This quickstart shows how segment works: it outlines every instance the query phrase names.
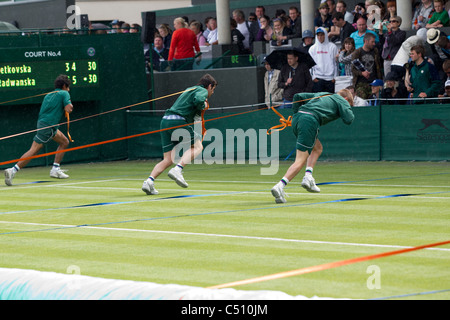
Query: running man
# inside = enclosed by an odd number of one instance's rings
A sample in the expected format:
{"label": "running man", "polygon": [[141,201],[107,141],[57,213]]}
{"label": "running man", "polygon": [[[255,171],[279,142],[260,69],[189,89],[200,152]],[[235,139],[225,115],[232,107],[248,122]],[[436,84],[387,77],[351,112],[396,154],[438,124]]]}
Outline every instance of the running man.
{"label": "running man", "polygon": [[[294,96],[294,101],[299,101],[293,103],[293,114],[292,124],[293,132],[297,139],[296,146],[296,158],[293,164],[289,168],[283,178],[270,190],[275,199],[275,203],[286,203],[284,188],[288,183],[294,179],[306,163],[316,144],[320,144],[320,149],[322,146],[318,139],[319,128],[324,125],[341,117],[345,124],[350,125],[354,119],[354,115],[352,110],[353,100],[351,92],[345,88],[335,94],[331,94],[323,92],[319,93],[299,93]],[[302,182],[302,186],[309,191],[314,192],[318,189],[312,176],[312,169],[308,167]],[[308,162],[307,166],[313,166],[318,157],[314,159],[309,160],[313,163]]]}
{"label": "running man", "polygon": [[[37,132],[30,148],[21,158],[22,160],[17,162],[14,167],[5,170],[5,184],[11,186],[16,173],[27,165],[32,160],[27,158],[36,155],[46,143],[53,139],[59,145],[57,151],[67,149],[69,142],[68,138],[60,131],[58,125],[65,112],[70,113],[74,111],[69,92],[69,88],[71,83],[67,75],[59,75],[54,82],[55,90],[46,95],[42,103],[37,122]],[[56,153],[53,166],[50,172],[50,177],[60,179],[65,179],[70,177],[59,167],[65,153]]]}
{"label": "running man", "polygon": [[[180,95],[171,108],[166,111],[161,121],[160,128],[165,129],[180,126],[189,132],[190,136],[190,148],[182,155],[178,164],[168,172],[168,176],[176,182],[180,187],[187,188],[188,186],[183,176],[182,171],[187,163],[188,164],[200,154],[203,149],[201,133],[195,132],[192,125],[188,125],[199,119],[203,110],[207,107],[207,100],[214,92],[218,82],[209,74],[205,74],[199,81],[197,85],[186,89],[184,93]],[[163,153],[163,160],[158,163],[153,169],[148,179],[143,182],[142,190],[148,195],[155,195],[159,192],[155,189],[154,182],[157,177],[169,167],[173,164],[177,152],[175,147],[183,140],[176,141],[172,141],[172,134],[176,129],[161,131],[161,137]]]}

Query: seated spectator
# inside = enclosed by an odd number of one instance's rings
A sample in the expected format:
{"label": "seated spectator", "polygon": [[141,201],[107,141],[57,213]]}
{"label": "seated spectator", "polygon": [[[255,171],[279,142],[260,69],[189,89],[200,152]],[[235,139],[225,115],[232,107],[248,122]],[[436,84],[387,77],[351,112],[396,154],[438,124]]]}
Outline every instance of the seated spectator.
{"label": "seated spectator", "polygon": [[448,12],[444,9],[444,0],[434,0],[434,9],[435,11],[431,17],[428,21],[426,25],[426,28],[437,28],[448,27],[450,24],[449,16]]}
{"label": "seated spectator", "polygon": [[330,31],[332,26],[333,26],[332,17],[329,13],[329,8],[327,3],[325,2],[324,2],[319,5],[318,11],[319,9],[319,16],[314,19],[314,26],[316,31],[319,28],[323,28],[328,32]]}
{"label": "seated spectator", "polygon": [[415,9],[412,21],[413,30],[418,30],[421,28],[425,28],[428,21],[431,17],[434,9],[432,0],[422,0],[422,1],[416,9]]}
{"label": "seated spectator", "polygon": [[265,100],[266,105],[269,109],[272,105],[273,106],[279,105],[283,103],[283,88],[278,88],[278,80],[280,76],[280,70],[274,69],[271,66],[267,61],[263,61],[266,70],[264,78]]}
{"label": "seated spectator", "polygon": [[353,106],[369,106],[369,102],[359,96],[355,90],[355,87],[353,86],[349,86],[345,89],[347,89],[352,93],[353,99]]}
{"label": "seated spectator", "polygon": [[445,83],[445,90],[443,94],[437,96],[440,98],[443,98],[439,100],[440,105],[441,104],[449,104],[450,102],[450,80],[447,80]]}
{"label": "seated spectator", "polygon": [[213,18],[209,16],[205,18],[204,23],[204,24],[206,28],[207,29],[203,31],[203,37],[204,35],[205,39],[207,39],[210,31],[212,31],[208,28],[209,22],[209,20]]}
{"label": "seated spectator", "polygon": [[377,79],[370,83],[371,89],[371,95],[369,96],[370,104],[370,105],[375,106],[380,105],[380,99],[379,101],[381,91],[383,87],[383,80],[379,79]]}
{"label": "seated spectator", "polygon": [[336,36],[336,38],[334,42],[337,44],[342,45],[345,39],[351,36],[352,33],[356,31],[352,24],[351,24],[346,21],[345,22],[344,15],[340,12],[336,12],[333,16],[333,23],[337,28],[339,31]]}
{"label": "seated spectator", "polygon": [[384,63],[384,74],[387,75],[391,71],[391,67],[392,61],[399,50],[402,44],[406,38],[406,31],[400,30],[400,26],[402,21],[401,17],[395,16],[390,18],[389,24],[387,26],[388,31],[387,34],[380,34],[380,42],[383,43],[382,56]]}
{"label": "seated spectator", "polygon": [[284,20],[280,18],[277,18],[273,20],[273,31],[271,43],[272,46],[280,46],[288,44],[288,40],[284,37],[291,34],[293,34],[292,33],[291,29],[287,28],[285,25]]}
{"label": "seated spectator", "polygon": [[273,32],[273,30],[270,24],[270,19],[268,16],[264,15],[260,17],[259,22],[261,26],[256,37],[256,41],[263,41],[267,42],[271,40]]}
{"label": "seated spectator", "polygon": [[403,83],[398,81],[397,82],[396,74],[392,73],[388,73],[385,79],[385,85],[379,96],[383,99],[382,104],[397,105],[401,105],[406,104],[406,98],[408,97],[408,93]]}
{"label": "seated spectator", "polygon": [[302,46],[307,52],[314,43],[314,35],[312,31],[310,30],[304,30],[302,34],[302,44],[299,46]]}
{"label": "seated spectator", "polygon": [[353,77],[352,68],[352,54],[355,50],[354,38],[347,37],[344,41],[341,49],[338,56],[339,70],[340,70],[339,75],[344,76],[349,76]]}
{"label": "seated spectator", "polygon": [[206,39],[203,35],[203,33],[201,29],[202,27],[200,22],[195,20],[194,20],[190,22],[189,26],[190,28],[196,35],[199,46],[205,46],[206,44]]}
{"label": "seated spectator", "polygon": [[218,44],[218,37],[217,22],[215,18],[211,18],[208,21],[208,23],[207,27],[209,31],[207,39],[206,45],[214,45]]}
{"label": "seated spectator", "polygon": [[340,13],[344,14],[344,20],[349,23],[352,24],[353,24],[354,15],[351,12],[347,11],[347,6],[346,2],[342,0],[338,0],[336,4],[336,12],[342,12]]}

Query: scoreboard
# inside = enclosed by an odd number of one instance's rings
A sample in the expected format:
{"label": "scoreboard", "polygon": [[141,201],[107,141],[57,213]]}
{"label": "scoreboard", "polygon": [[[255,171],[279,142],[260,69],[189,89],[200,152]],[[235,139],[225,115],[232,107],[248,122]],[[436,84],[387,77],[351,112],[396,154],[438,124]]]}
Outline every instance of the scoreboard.
{"label": "scoreboard", "polygon": [[0,50],[0,93],[4,93],[14,91],[28,89],[50,90],[54,88],[54,81],[58,75],[65,74],[71,79],[71,88],[94,88],[99,86],[100,82],[100,67],[99,52],[95,47],[89,46],[90,47],[32,48],[24,48],[4,49]]}

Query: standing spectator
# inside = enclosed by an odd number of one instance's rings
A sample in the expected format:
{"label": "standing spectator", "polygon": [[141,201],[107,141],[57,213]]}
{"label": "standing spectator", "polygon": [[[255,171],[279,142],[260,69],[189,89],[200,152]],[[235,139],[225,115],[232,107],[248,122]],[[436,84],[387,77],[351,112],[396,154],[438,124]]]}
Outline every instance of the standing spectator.
{"label": "standing spectator", "polygon": [[342,0],[338,0],[336,6],[336,12],[342,12],[340,13],[344,14],[344,20],[350,24],[353,24],[354,15],[350,12],[347,11],[347,7],[346,2]]}
{"label": "standing spectator", "polygon": [[159,71],[161,71],[161,65],[163,62],[168,60],[169,53],[169,49],[165,48],[163,42],[163,38],[159,35],[155,35],[153,49],[146,52],[146,59],[150,60],[149,59],[150,51],[151,51],[152,57],[153,69]]}
{"label": "standing spectator", "polygon": [[449,25],[449,16],[448,12],[444,9],[444,0],[434,0],[434,9],[435,11],[432,16],[428,21],[426,25],[426,28],[437,28],[448,27]]}
{"label": "standing spectator", "polygon": [[387,11],[382,19],[383,23],[385,21],[389,21],[388,22],[395,16],[397,16],[396,1],[394,0],[389,0],[386,5],[387,9]]}
{"label": "standing spectator", "polygon": [[210,18],[208,21],[207,27],[209,31],[208,33],[206,45],[213,45],[218,44],[218,37],[217,22],[215,18]]}
{"label": "standing spectator", "polygon": [[410,54],[412,61],[414,64],[411,69],[409,78],[405,82],[408,92],[413,92],[413,98],[430,98],[437,97],[439,92],[440,85],[440,81],[439,77],[438,72],[434,65],[425,60],[425,50],[424,46],[420,45],[416,45],[411,48],[411,52]]}
{"label": "standing spectator", "polygon": [[313,92],[326,92],[335,93],[335,79],[338,75],[338,69],[336,59],[337,54],[338,56],[338,49],[336,45],[329,41],[326,29],[318,28],[316,32],[316,40],[314,45],[309,49],[309,53],[314,60],[316,65],[311,68],[311,75],[314,83],[313,88]]}
{"label": "standing spectator", "polygon": [[283,99],[284,105],[279,108],[292,108],[292,103],[294,94],[302,92],[311,92],[313,84],[309,70],[308,66],[304,62],[298,61],[298,56],[293,52],[289,52],[287,55],[287,61],[288,63],[283,66],[280,71],[280,76],[278,82],[278,87],[284,89],[283,95]]}
{"label": "standing spectator", "polygon": [[271,40],[273,32],[273,30],[270,24],[270,19],[268,16],[264,15],[265,16],[260,17],[259,21],[261,26],[256,37],[256,41],[263,41],[267,42]]}
{"label": "standing spectator", "polygon": [[302,34],[301,17],[300,13],[297,7],[293,6],[292,5],[289,9],[290,27],[292,31],[292,34],[287,36],[286,35],[287,39],[297,38],[301,38]]}
{"label": "standing spectator", "polygon": [[367,22],[365,18],[361,17],[357,20],[357,30],[350,35],[355,41],[355,48],[357,49],[361,48],[364,44],[364,38],[367,33],[370,33],[374,35],[376,44],[379,43],[379,38],[377,34],[373,31],[367,29]]}
{"label": "standing spectator", "polygon": [[352,68],[352,54],[355,50],[354,38],[347,37],[344,41],[342,45],[342,47],[338,57],[339,68],[340,70],[339,75],[344,76],[348,76],[353,77]]}
{"label": "standing spectator", "polygon": [[163,38],[164,47],[168,49],[170,49],[170,47],[172,36],[172,31],[167,24],[162,24],[158,27],[158,31],[159,33]]}
{"label": "standing spectator", "polygon": [[203,35],[203,33],[201,29],[201,23],[198,21],[194,20],[190,22],[189,26],[190,28],[196,35],[199,46],[205,46],[206,42],[206,38]]}
{"label": "standing spectator", "polygon": [[[196,53],[200,52],[200,50],[195,33],[187,27],[187,24],[183,18],[179,17],[179,18],[174,19],[174,26],[175,30],[172,36],[172,40],[169,53],[168,61],[188,59],[195,57]],[[186,61],[177,61],[173,64],[176,70],[187,62]],[[188,64],[187,69],[192,69],[193,58],[191,63]]]}
{"label": "standing spectator", "polygon": [[271,66],[267,61],[264,61],[265,68],[266,70],[264,78],[265,100],[266,105],[269,109],[273,105],[278,105],[282,103],[283,99],[283,89],[278,87],[278,80],[280,76],[280,70],[274,69]]}
{"label": "standing spectator", "polygon": [[373,82],[376,79],[382,79],[382,72],[381,61],[378,49],[376,48],[375,37],[372,33],[366,33],[364,40],[364,44],[361,48],[357,49],[353,52],[352,57],[353,61],[358,60],[362,65],[362,69],[358,68],[354,64],[352,68],[353,76],[353,84],[355,88],[355,92],[360,87],[367,91],[370,91],[369,84]]}
{"label": "standing spectator", "polygon": [[406,38],[406,32],[399,29],[402,22],[401,17],[395,16],[390,18],[389,24],[387,26],[388,31],[387,34],[383,34],[380,30],[380,42],[383,43],[382,56],[384,60],[384,72],[385,76],[391,71],[391,67],[392,61],[399,50],[402,44]]}
{"label": "standing spectator", "polygon": [[351,34],[355,32],[356,31],[352,24],[348,23],[344,18],[344,14],[340,12],[336,12],[333,16],[333,20],[332,20],[334,25],[339,28],[339,32],[337,36],[337,41],[334,41],[339,44],[343,44],[344,40],[351,36]]}
{"label": "standing spectator", "polygon": [[301,46],[307,51],[309,51],[309,49],[314,43],[314,35],[312,31],[310,30],[304,30],[302,34],[302,44],[299,46]]}
{"label": "standing spectator", "polygon": [[281,18],[275,18],[273,21],[273,28],[274,28],[272,36],[271,45],[274,46],[280,46],[288,44],[288,40],[284,37],[291,34],[292,33],[291,29],[290,29],[286,27],[283,19]]}
{"label": "standing spectator", "polygon": [[332,21],[332,17],[329,13],[329,9],[328,4],[325,2],[319,5],[319,16],[315,18],[314,22],[315,30],[319,28],[323,28],[327,30],[328,33],[330,31],[333,24]]}
{"label": "standing spectator", "polygon": [[418,30],[418,29],[426,27],[426,25],[428,21],[431,17],[434,9],[432,0],[421,0],[421,4],[417,7],[414,13],[412,21],[413,30]]}

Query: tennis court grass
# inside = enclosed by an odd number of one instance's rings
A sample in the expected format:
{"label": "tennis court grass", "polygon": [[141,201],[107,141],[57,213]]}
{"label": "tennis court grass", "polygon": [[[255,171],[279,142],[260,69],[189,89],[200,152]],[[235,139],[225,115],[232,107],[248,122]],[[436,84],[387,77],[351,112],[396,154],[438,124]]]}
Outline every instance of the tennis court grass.
{"label": "tennis court grass", "polygon": [[[65,165],[71,179],[57,180],[49,178],[49,168],[27,168],[17,174],[12,187],[0,185],[0,266],[63,273],[76,266],[82,275],[205,287],[333,262],[450,240],[450,165],[446,162],[319,162],[313,174],[322,191],[318,194],[308,193],[299,186],[302,174],[285,188],[289,196],[286,204],[276,205],[269,189],[280,179],[291,162],[281,162],[278,175],[262,176],[258,165],[191,165],[183,171],[190,188],[182,189],[164,174],[155,183],[160,195],[148,196],[139,189],[155,163],[151,161],[122,161],[118,162]],[[450,244],[386,257],[306,274],[233,287],[242,290],[277,290],[292,295],[364,299],[386,298],[397,299],[450,299]]]}

